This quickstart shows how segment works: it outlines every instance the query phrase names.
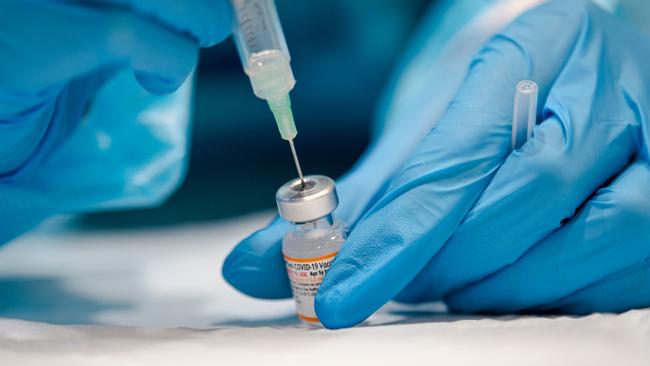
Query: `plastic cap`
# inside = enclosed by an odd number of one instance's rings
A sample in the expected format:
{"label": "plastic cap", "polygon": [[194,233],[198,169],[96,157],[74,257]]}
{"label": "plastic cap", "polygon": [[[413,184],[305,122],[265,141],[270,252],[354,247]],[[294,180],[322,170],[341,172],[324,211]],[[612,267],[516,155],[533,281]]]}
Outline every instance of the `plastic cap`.
{"label": "plastic cap", "polygon": [[314,175],[310,176],[305,176],[305,186],[303,187],[300,179],[295,179],[288,182],[279,188],[276,194],[276,200],[280,216],[286,220],[293,222],[306,222],[316,220],[332,213],[338,204],[338,198],[336,192],[334,181],[328,177],[319,175]]}
{"label": "plastic cap", "polygon": [[277,126],[283,140],[293,140],[297,135],[297,131],[293,117],[289,95],[288,94],[278,99],[268,99],[267,101],[276,121]]}

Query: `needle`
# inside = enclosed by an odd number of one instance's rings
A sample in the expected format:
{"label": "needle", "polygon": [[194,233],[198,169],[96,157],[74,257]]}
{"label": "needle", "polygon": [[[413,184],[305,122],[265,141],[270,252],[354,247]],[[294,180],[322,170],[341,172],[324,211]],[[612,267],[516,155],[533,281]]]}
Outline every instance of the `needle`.
{"label": "needle", "polygon": [[296,150],[293,141],[293,139],[288,139],[288,140],[291,150],[296,167],[301,183],[302,187],[305,187],[305,182],[304,178],[298,158]]}

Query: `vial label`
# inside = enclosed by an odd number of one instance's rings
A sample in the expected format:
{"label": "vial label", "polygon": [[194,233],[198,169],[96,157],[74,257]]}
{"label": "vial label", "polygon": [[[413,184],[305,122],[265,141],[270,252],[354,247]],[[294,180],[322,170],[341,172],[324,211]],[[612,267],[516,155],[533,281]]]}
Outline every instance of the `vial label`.
{"label": "vial label", "polygon": [[320,285],[327,271],[331,266],[337,252],[333,252],[323,256],[311,258],[295,258],[284,256],[288,275],[299,318],[304,321],[312,323],[319,323],[314,308],[314,300]]}

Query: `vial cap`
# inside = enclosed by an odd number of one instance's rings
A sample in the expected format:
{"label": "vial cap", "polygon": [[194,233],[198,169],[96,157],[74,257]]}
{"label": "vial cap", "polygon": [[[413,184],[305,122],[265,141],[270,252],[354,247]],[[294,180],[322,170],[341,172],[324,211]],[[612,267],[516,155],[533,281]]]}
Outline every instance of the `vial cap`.
{"label": "vial cap", "polygon": [[286,220],[293,222],[306,222],[316,220],[332,213],[338,204],[338,198],[336,192],[334,181],[328,177],[320,175],[304,176],[305,182],[304,188],[300,179],[295,179],[288,182],[279,188],[276,194],[276,201],[280,216]]}

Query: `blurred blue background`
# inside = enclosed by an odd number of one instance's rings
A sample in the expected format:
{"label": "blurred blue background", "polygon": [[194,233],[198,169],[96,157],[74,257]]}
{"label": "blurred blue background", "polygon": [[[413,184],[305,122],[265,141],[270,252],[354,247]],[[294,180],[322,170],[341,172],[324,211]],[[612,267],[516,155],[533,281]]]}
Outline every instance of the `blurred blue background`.
{"label": "blurred blue background", "polygon": [[[291,97],[299,133],[296,143],[305,174],[315,173],[338,177],[352,165],[368,144],[374,112],[390,73],[429,2],[424,0],[375,0],[300,2],[285,0],[276,0],[278,10],[292,57],[292,64],[297,83]],[[242,70],[233,42],[230,38],[217,46],[203,50],[195,79],[193,110],[192,144],[187,177],[176,193],[162,207],[86,215],[80,220],[83,226],[109,229],[154,226],[218,219],[274,207],[274,192],[282,184],[296,175],[287,142],[281,140],[266,104],[253,95],[249,82]]]}

